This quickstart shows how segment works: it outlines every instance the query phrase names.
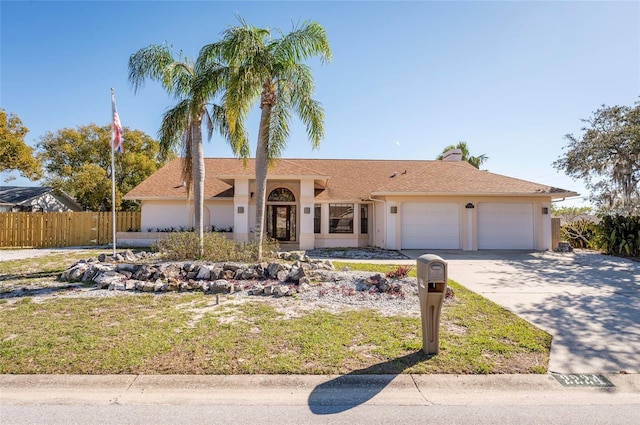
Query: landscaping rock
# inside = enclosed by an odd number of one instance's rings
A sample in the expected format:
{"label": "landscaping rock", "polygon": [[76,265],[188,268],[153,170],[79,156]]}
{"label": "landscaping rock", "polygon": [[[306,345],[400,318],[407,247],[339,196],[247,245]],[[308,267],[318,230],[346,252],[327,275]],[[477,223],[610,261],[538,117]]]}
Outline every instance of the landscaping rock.
{"label": "landscaping rock", "polygon": [[562,242],[559,242],[558,246],[555,251],[558,252],[562,252],[566,253],[567,252],[573,252],[573,248],[571,247],[570,243],[565,241],[560,241]]}
{"label": "landscaping rock", "polygon": [[285,282],[287,280],[288,276],[288,271],[283,269],[283,270],[278,271],[276,277],[279,281]]}
{"label": "landscaping rock", "polygon": [[134,264],[124,263],[120,263],[116,265],[115,270],[119,272],[121,272],[125,271],[133,274],[134,273],[141,267],[139,266]]}
{"label": "landscaping rock", "polygon": [[71,268],[63,272],[61,276],[60,275],[60,280],[65,281],[81,281],[84,275],[90,266],[85,263],[78,263]]}
{"label": "landscaping rock", "polygon": [[123,255],[125,261],[134,262],[138,260],[138,257],[130,250],[126,250],[124,254]]}
{"label": "landscaping rock", "polygon": [[142,265],[134,274],[132,277],[137,280],[145,281],[150,280],[151,280],[156,273],[157,271],[155,267],[150,265]]}
{"label": "landscaping rock", "polygon": [[201,266],[196,276],[195,275],[195,279],[202,280],[210,280],[211,278],[211,270],[208,266],[204,265],[202,266]]}
{"label": "landscaping rock", "polygon": [[290,293],[290,289],[288,286],[284,285],[278,285],[273,288],[273,295],[278,296],[284,296]]}
{"label": "landscaping rock", "polygon": [[304,276],[300,278],[298,282],[299,285],[308,285],[310,284],[310,280],[309,277],[305,276]]}
{"label": "landscaping rock", "polygon": [[215,294],[220,293],[229,293],[233,292],[233,284],[226,280],[223,279],[219,279],[214,281],[209,284],[209,292],[211,292]]}
{"label": "landscaping rock", "polygon": [[124,282],[115,282],[110,284],[108,289],[113,290],[119,290],[124,291],[126,288],[126,286]]}
{"label": "landscaping rock", "polygon": [[147,281],[143,283],[142,290],[144,292],[154,292],[155,288],[155,282],[151,282]]}
{"label": "landscaping rock", "polygon": [[265,277],[268,278],[277,278],[278,271],[279,272],[285,269],[284,268],[281,263],[277,263],[273,262],[275,263],[269,263],[269,264],[266,269],[266,273]]}
{"label": "landscaping rock", "polygon": [[110,284],[115,283],[121,282],[125,280],[124,276],[114,271],[105,271],[99,273],[93,280],[99,289],[103,289],[108,288]]}
{"label": "landscaping rock", "polygon": [[177,291],[179,290],[181,286],[181,282],[178,280],[174,278],[169,278],[167,282],[167,285],[166,290],[169,291]]}
{"label": "landscaping rock", "polygon": [[264,292],[264,286],[260,284],[255,284],[249,289],[248,294],[251,295],[262,295]]}
{"label": "landscaping rock", "polygon": [[129,290],[128,291],[136,289],[136,286],[139,281],[138,281],[130,279],[125,282],[125,290]]}
{"label": "landscaping rock", "polygon": [[301,278],[306,276],[306,274],[303,267],[299,266],[293,266],[287,275],[286,280],[287,281],[291,282],[298,283]]}
{"label": "landscaping rock", "polygon": [[80,280],[84,283],[92,282],[94,278],[101,269],[101,266],[98,264],[91,264],[87,269]]}

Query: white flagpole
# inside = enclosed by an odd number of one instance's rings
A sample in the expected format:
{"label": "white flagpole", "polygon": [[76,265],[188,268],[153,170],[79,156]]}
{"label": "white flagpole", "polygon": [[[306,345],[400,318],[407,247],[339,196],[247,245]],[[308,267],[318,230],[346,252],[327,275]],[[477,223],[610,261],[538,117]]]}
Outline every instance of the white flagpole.
{"label": "white flagpole", "polygon": [[[111,147],[111,159],[112,181],[112,234],[113,254],[114,258],[116,254],[116,221],[115,198],[115,162],[114,157],[115,141],[112,136]],[[114,130],[113,127],[115,125],[114,121],[115,105],[114,89],[111,87],[112,105],[112,115],[111,120],[112,130],[112,134]]]}

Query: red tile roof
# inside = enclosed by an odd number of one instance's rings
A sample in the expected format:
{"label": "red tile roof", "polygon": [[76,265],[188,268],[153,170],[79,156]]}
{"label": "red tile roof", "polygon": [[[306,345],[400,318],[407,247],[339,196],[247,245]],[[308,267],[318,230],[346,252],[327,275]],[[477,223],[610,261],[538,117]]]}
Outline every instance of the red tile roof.
{"label": "red tile roof", "polygon": [[[434,160],[364,160],[342,159],[282,159],[275,162],[269,169],[268,175],[270,179],[295,179],[303,176],[314,177],[317,187],[325,188],[316,196],[317,200],[332,200],[341,201],[365,199],[373,195],[406,194],[435,195],[469,194],[484,195],[540,195],[556,197],[575,196],[574,192],[479,170],[465,162],[450,162]],[[254,159],[247,160],[246,168],[243,160],[232,158],[205,158],[205,198],[224,198],[233,196],[233,187],[229,184],[234,177],[254,177]],[[174,159],[124,196],[127,199],[185,199],[186,193],[181,177],[181,159]]]}

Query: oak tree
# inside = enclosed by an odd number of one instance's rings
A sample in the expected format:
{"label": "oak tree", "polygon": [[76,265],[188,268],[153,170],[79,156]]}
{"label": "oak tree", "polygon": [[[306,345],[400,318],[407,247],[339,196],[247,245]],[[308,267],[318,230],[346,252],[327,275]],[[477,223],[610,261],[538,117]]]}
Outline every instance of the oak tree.
{"label": "oak tree", "polygon": [[[16,171],[23,176],[33,181],[40,179],[42,176],[42,171],[41,162],[34,155],[34,149],[26,144],[24,139],[29,130],[23,124],[17,115],[10,113],[8,116],[4,109],[0,108],[0,173]],[[7,178],[8,181],[13,178]]]}
{"label": "oak tree", "polygon": [[582,128],[583,134],[578,137],[568,133],[565,137],[570,143],[565,147],[566,152],[554,162],[553,166],[575,179],[582,179],[590,193],[590,199],[601,213],[629,215],[640,214],[640,101],[634,107],[624,106],[603,106],[594,112],[590,118],[582,120],[586,125]]}
{"label": "oak tree", "polygon": [[[48,132],[40,138],[38,145],[39,155],[45,166],[45,183],[49,186],[65,192],[75,198],[77,202],[87,210],[96,211],[110,211],[112,202],[111,185],[111,127],[90,124],[73,128],[66,128],[53,132]],[[115,153],[116,210],[127,211],[139,210],[139,206],[133,201],[122,200],[122,196],[128,192],[176,155],[173,151],[165,152],[161,150],[158,142],[143,132],[125,127],[123,131],[123,139],[124,153]]]}

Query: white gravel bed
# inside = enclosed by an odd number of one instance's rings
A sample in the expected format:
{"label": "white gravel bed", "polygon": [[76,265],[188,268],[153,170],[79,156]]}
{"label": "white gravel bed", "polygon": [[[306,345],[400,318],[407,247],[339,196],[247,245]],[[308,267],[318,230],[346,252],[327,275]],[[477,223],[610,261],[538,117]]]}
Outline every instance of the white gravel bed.
{"label": "white gravel bed", "polygon": [[[268,302],[291,317],[299,316],[299,312],[321,308],[333,312],[339,312],[348,309],[373,309],[384,315],[403,315],[416,316],[420,315],[417,291],[417,278],[409,278],[393,281],[402,288],[402,292],[385,293],[357,290],[357,281],[377,273],[372,273],[343,271],[326,273],[326,277],[332,281],[314,282],[305,290],[292,296],[284,296],[248,295],[248,289],[258,281],[236,281],[236,286],[242,289],[230,294],[206,294],[213,302],[219,299],[222,305],[230,300],[234,303],[255,301]],[[6,300],[5,306],[9,306],[23,298],[30,297],[33,302],[46,302],[51,299],[72,298],[97,298],[127,296],[138,296],[151,293],[155,296],[180,296],[192,292],[174,292],[148,293],[137,291],[122,291],[103,289],[53,281],[51,286],[44,288],[21,288],[0,294],[0,299]]]}

